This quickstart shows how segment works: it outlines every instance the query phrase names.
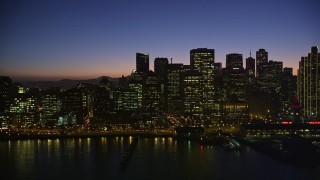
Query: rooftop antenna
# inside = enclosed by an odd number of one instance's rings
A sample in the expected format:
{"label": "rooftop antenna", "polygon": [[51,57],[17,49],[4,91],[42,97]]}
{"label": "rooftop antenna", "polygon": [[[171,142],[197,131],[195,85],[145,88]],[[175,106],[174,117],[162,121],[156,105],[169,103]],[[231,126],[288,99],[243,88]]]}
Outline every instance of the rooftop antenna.
{"label": "rooftop antenna", "polygon": [[250,51],[250,58],[251,56],[251,49]]}

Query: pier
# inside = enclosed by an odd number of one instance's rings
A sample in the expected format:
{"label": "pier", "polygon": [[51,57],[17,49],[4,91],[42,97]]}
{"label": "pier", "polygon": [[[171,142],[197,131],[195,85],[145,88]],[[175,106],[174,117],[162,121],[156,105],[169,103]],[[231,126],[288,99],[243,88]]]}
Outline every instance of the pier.
{"label": "pier", "polygon": [[120,170],[124,171],[126,168],[134,150],[138,142],[138,137],[133,137],[133,139],[130,145],[129,146],[129,147],[121,159],[120,164]]}

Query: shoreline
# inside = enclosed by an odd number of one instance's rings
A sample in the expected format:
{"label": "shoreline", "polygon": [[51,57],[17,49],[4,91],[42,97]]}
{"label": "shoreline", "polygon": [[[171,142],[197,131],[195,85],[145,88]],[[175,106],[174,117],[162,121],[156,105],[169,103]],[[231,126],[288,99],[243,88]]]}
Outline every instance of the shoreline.
{"label": "shoreline", "polygon": [[145,132],[133,132],[135,133],[129,132],[116,132],[118,133],[113,132],[109,132],[101,133],[102,132],[96,133],[91,132],[89,133],[85,133],[65,134],[23,134],[19,133],[9,134],[3,134],[5,133],[0,134],[0,141],[17,140],[26,140],[43,139],[41,140],[50,139],[62,139],[83,138],[89,138],[110,137],[117,137],[121,136],[125,137],[129,136],[150,137],[173,137],[176,135],[173,133],[165,133]]}

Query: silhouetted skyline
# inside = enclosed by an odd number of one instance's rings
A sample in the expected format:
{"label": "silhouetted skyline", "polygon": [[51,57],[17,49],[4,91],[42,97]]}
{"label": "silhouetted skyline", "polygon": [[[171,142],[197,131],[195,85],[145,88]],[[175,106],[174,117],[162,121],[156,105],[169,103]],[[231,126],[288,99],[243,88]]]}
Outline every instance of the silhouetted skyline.
{"label": "silhouetted skyline", "polygon": [[[254,52],[261,48],[269,52],[269,60],[284,61],[284,67],[293,67],[295,75],[301,56],[309,52],[309,46],[320,44],[319,2],[315,0],[262,1],[258,0],[230,1],[125,1],[68,1],[1,1],[0,10],[0,22],[2,26],[0,30],[0,69],[1,75],[7,75],[16,80],[28,79],[35,80],[49,80],[67,78],[72,78],[76,79],[98,77],[102,75],[117,77],[130,74],[135,67],[135,52],[149,53],[151,62],[157,57],[173,58],[173,62],[188,64],[190,60],[189,53],[191,49],[203,47],[215,49],[215,62],[222,62],[225,67],[226,54],[235,53],[243,54],[244,59],[250,56],[250,50]],[[150,63],[150,69],[153,69],[153,63]]]}

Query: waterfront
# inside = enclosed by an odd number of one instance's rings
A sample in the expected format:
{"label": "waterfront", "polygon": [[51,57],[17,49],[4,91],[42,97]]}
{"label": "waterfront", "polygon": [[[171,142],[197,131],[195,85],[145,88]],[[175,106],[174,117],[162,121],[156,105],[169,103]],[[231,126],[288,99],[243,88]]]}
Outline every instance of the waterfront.
{"label": "waterfront", "polygon": [[320,177],[320,166],[316,167],[308,167],[293,165],[282,163],[262,153],[256,151],[246,146],[242,146],[242,151],[225,151],[222,147],[216,146],[204,146],[192,141],[188,141],[176,140],[172,138],[139,138],[137,145],[129,161],[125,171],[121,171],[119,165],[121,158],[128,148],[133,139],[132,137],[98,137],[96,138],[80,138],[45,140],[22,140],[0,141],[0,158],[1,170],[3,179],[131,179],[129,178],[138,179],[316,179]]}

